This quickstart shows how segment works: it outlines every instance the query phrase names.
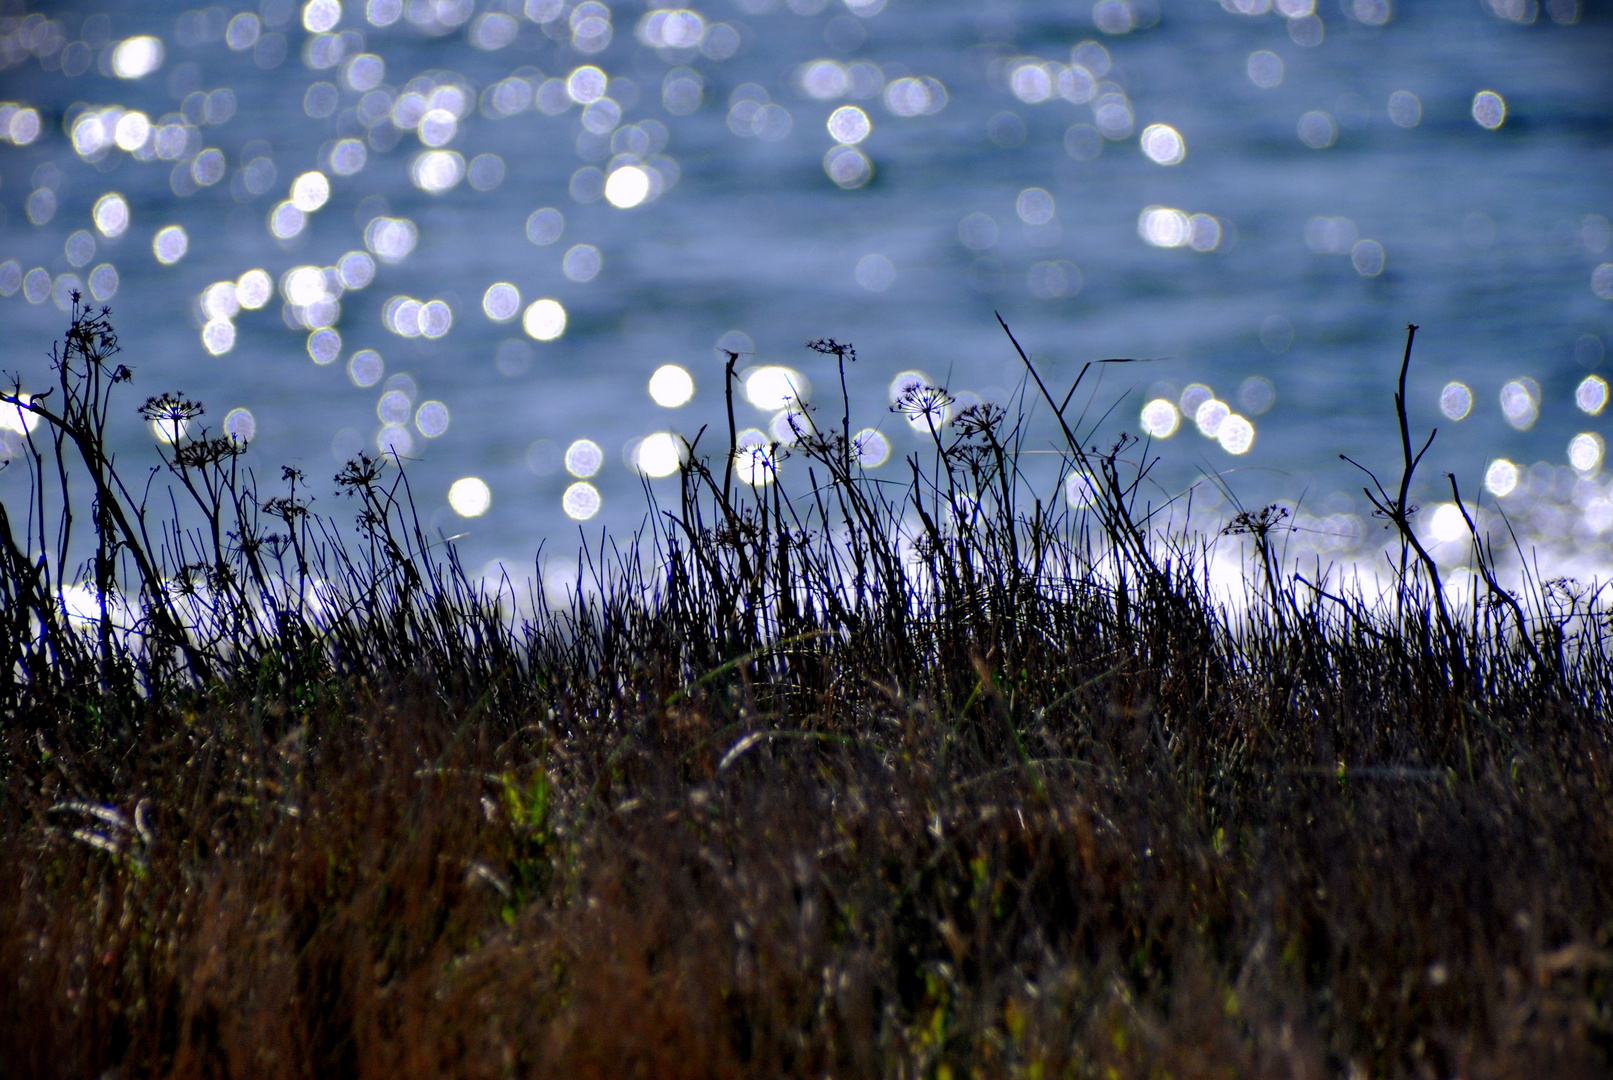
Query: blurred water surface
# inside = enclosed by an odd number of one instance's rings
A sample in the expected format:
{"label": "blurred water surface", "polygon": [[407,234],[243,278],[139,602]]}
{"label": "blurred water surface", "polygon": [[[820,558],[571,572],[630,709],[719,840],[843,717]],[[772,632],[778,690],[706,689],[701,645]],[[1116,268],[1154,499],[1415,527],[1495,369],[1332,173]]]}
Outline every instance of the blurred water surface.
{"label": "blurred water surface", "polygon": [[[671,498],[681,438],[723,430],[722,348],[741,352],[740,424],[752,444],[787,438],[804,398],[820,426],[839,422],[838,377],[804,342],[824,335],[854,343],[853,417],[870,471],[898,481],[927,436],[888,406],[906,384],[943,384],[959,406],[1014,395],[1024,372],[992,316],[998,310],[1059,385],[1095,357],[1149,358],[1106,370],[1087,409],[1105,432],[1151,433],[1159,501],[1200,482],[1199,507],[1223,497],[1203,477],[1218,473],[1245,502],[1301,498],[1299,543],[1342,555],[1377,541],[1358,480],[1337,454],[1392,468],[1397,457],[1390,393],[1407,321],[1422,325],[1408,398],[1416,426],[1440,425],[1426,499],[1438,500],[1447,469],[1506,511],[1520,531],[1592,566],[1605,565],[1613,511],[1603,460],[1606,346],[1613,338],[1613,27],[1574,0],[1465,0],[1416,6],[1384,0],[1123,0],[986,4],[947,0],[713,0],[690,7],[549,0],[278,0],[204,8],[153,1],[0,8],[0,316],[7,367],[35,389],[72,288],[111,304],[137,381],[116,434],[126,460],[143,460],[136,398],[174,388],[208,403],[206,422],[252,440],[260,474],[298,465],[331,511],[325,478],[360,448],[402,453],[430,527],[460,540],[471,564],[574,547],[578,528],[632,528],[644,518],[643,484]],[[21,493],[16,469],[0,475],[0,497]],[[1052,425],[1040,424],[1027,445],[1051,448]],[[1058,496],[1052,456],[1037,480]],[[1452,531],[1432,506],[1424,528]]]}

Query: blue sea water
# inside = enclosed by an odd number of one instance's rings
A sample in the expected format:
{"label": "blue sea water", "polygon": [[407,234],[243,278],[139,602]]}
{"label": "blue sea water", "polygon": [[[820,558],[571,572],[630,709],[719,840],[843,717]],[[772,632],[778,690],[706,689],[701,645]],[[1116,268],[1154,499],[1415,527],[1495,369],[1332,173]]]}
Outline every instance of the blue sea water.
{"label": "blue sea water", "polygon": [[[944,386],[959,405],[1017,394],[1025,372],[993,315],[998,311],[1061,389],[1092,358],[1145,358],[1090,375],[1074,405],[1095,423],[1094,441],[1151,431],[1157,502],[1197,485],[1197,506],[1288,500],[1315,549],[1346,556],[1378,541],[1350,456],[1390,473],[1399,461],[1391,395],[1408,321],[1420,325],[1407,402],[1415,429],[1441,428],[1426,471],[1424,527],[1438,534],[1444,471],[1507,512],[1521,533],[1596,566],[1607,562],[1613,505],[1602,457],[1613,307],[1613,21],[1581,1],[1135,0],[984,4],[959,0],[711,0],[689,6],[501,0],[268,0],[205,8],[151,1],[0,6],[0,364],[37,390],[72,287],[110,303],[136,383],[115,423],[123,465],[153,454],[134,407],[148,394],[179,389],[209,405],[203,422],[252,437],[248,461],[269,478],[290,463],[313,479],[318,508],[342,514],[326,480],[350,453],[390,446],[405,457],[423,515],[478,567],[642,522],[645,486],[670,498],[677,437],[721,452],[724,347],[741,352],[740,427],[787,438],[792,392],[838,424],[838,377],[804,342],[825,336],[853,343],[853,427],[878,430],[890,454],[870,472],[897,480],[928,437],[889,407],[902,376]],[[1052,450],[1054,429],[1042,408],[1028,445]],[[0,499],[21,497],[20,469],[0,471]],[[1055,455],[1032,478],[1059,497]],[[781,481],[800,491],[805,471],[786,459]]]}

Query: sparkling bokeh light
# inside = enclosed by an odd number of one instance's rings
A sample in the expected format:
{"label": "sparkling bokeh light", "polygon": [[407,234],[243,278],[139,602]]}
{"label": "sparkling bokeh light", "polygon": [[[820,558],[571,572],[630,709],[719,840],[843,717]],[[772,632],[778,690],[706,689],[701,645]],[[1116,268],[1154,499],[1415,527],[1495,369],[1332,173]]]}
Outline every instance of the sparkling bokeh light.
{"label": "sparkling bokeh light", "polygon": [[[1102,360],[1067,404],[1071,416],[1149,439],[1163,491],[1218,514],[1202,475],[1222,472],[1247,504],[1303,497],[1316,505],[1295,542],[1344,556],[1375,540],[1340,451],[1386,469],[1398,453],[1391,390],[1406,322],[1422,325],[1406,394],[1413,425],[1440,428],[1436,466],[1501,504],[1525,534],[1613,565],[1613,497],[1603,459],[1613,314],[1613,201],[1596,123],[1605,89],[1590,57],[1613,53],[1613,30],[1578,3],[1483,4],[1413,13],[1387,0],[1236,0],[1170,9],[1138,0],[1017,8],[940,0],[734,0],[685,6],[541,0],[265,0],[220,6],[15,4],[0,20],[0,311],[21,372],[58,332],[73,299],[110,306],[144,394],[182,388],[207,401],[206,423],[252,445],[258,469],[293,461],[313,474],[360,450],[405,459],[437,527],[490,558],[517,555],[586,521],[632,527],[643,515],[642,486],[672,492],[689,450],[723,459],[730,397],[743,442],[733,470],[745,484],[801,490],[803,439],[835,432],[848,405],[856,466],[890,481],[974,405],[1025,403],[1025,370],[995,323],[999,312],[1061,395],[1088,361]],[[1089,481],[1031,456],[1027,479],[1084,507]],[[801,346],[829,334],[857,345],[842,366]],[[1038,452],[1057,434],[1045,410],[1028,422]],[[1455,520],[1429,490],[1429,529]]]}

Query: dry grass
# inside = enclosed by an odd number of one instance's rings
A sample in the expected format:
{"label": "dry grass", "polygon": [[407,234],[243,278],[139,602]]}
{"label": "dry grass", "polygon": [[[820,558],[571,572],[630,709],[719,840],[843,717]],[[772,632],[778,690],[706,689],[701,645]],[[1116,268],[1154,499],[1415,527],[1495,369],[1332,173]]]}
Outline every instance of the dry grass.
{"label": "dry grass", "polygon": [[[1379,600],[1309,587],[1265,557],[1276,515],[1245,517],[1258,571],[1244,612],[1211,601],[1194,550],[1149,530],[1124,453],[1069,449],[1099,494],[1090,515],[1055,517],[1028,501],[1014,458],[1022,420],[979,413],[938,433],[907,491],[888,498],[862,476],[842,435],[803,440],[813,491],[745,495],[697,460],[685,471],[682,503],[642,548],[594,564],[599,589],[513,624],[418,532],[394,472],[347,478],[365,522],[358,541],[282,504],[276,541],[243,478],[147,549],[154,587],[115,532],[90,570],[139,601],[75,623],[65,619],[14,507],[0,573],[8,613],[0,824],[0,1050],[6,1077],[862,1077],[1598,1077],[1613,1069],[1613,841],[1604,613],[1575,592],[1438,609],[1414,556],[1397,591]],[[200,565],[197,590],[158,613],[179,561]],[[253,578],[250,539],[285,556]]]}

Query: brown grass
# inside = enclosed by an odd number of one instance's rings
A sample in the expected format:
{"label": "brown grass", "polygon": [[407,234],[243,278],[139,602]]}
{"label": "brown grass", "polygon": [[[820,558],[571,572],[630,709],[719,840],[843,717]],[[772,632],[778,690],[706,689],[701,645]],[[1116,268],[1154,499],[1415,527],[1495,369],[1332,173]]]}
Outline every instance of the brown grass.
{"label": "brown grass", "polygon": [[[1148,531],[1122,452],[1070,452],[1102,496],[1090,519],[1020,509],[1014,423],[979,415],[942,435],[902,496],[883,498],[833,437],[802,442],[817,494],[743,497],[696,459],[665,531],[595,567],[598,589],[514,624],[428,546],[377,477],[357,483],[369,554],[324,548],[317,578],[349,591],[314,612],[295,589],[189,627],[191,657],[153,620],[140,644],[90,624],[51,635],[48,610],[12,622],[0,790],[0,1056],[5,1077],[1268,1077],[1601,1077],[1613,1070],[1613,838],[1604,610],[1562,583],[1508,603],[1433,606],[1417,559],[1383,599],[1312,588],[1269,558],[1277,515],[1245,517],[1258,569],[1243,610],[1230,612],[1208,597],[1194,548]],[[9,560],[0,571],[10,604],[41,593]],[[919,531],[917,562],[894,557],[897,521]],[[946,518],[959,490],[979,499],[979,515]],[[29,663],[61,648],[65,675]]]}

